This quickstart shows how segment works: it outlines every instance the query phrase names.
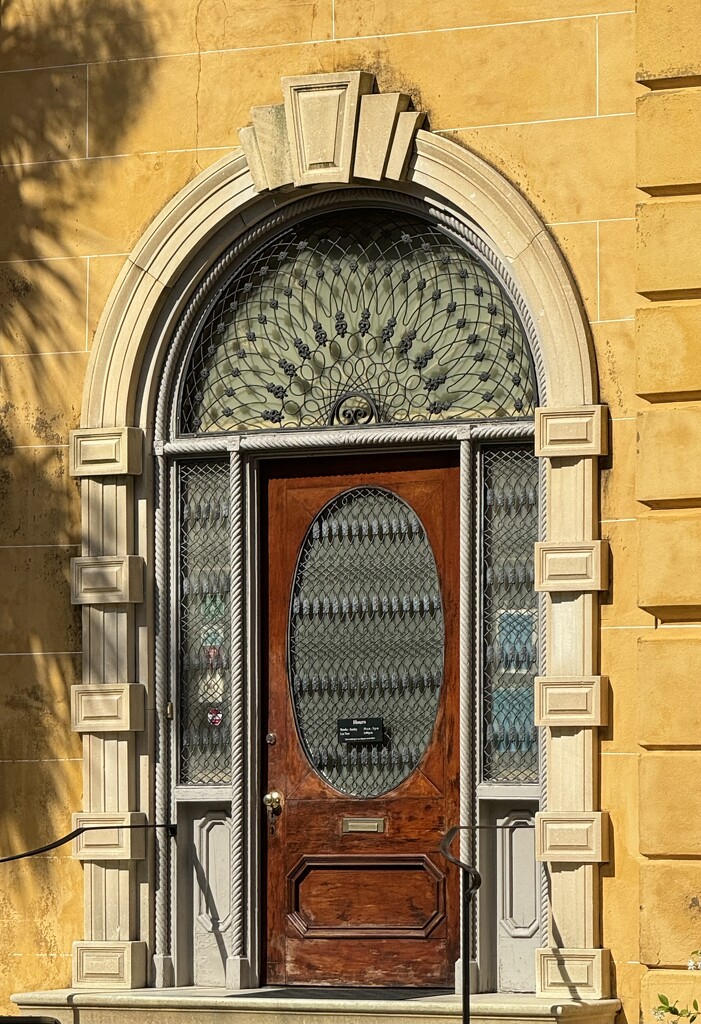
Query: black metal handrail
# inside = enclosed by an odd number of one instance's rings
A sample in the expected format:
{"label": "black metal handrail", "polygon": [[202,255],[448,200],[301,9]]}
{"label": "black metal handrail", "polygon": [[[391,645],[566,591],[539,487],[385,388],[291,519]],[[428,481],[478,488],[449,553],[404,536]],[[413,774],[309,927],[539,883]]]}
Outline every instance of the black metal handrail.
{"label": "black metal handrail", "polygon": [[118,829],[123,830],[148,829],[167,829],[170,837],[175,837],[177,825],[170,823],[147,823],[125,824],[115,823],[90,826],[82,826],[75,829],[56,840],[35,849],[12,855],[0,857],[0,864],[35,856],[50,851],[66,844],[86,832],[110,830]]}
{"label": "black metal handrail", "polygon": [[471,953],[470,944],[472,898],[482,884],[482,878],[478,870],[472,865],[459,859],[450,851],[450,847],[456,836],[462,831],[497,830],[514,830],[520,828],[534,828],[534,823],[523,821],[515,821],[506,825],[473,825],[455,826],[448,830],[439,845],[439,852],[451,863],[455,865],[461,870],[463,880],[461,890],[462,901],[461,906],[461,977],[462,999],[462,1024],[470,1024],[470,967]]}

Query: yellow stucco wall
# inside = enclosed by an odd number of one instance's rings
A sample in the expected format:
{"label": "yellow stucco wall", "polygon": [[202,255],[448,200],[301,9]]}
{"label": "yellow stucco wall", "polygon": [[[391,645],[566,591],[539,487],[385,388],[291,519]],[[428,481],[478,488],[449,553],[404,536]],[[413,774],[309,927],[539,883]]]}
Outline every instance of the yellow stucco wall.
{"label": "yellow stucco wall", "polygon": [[[81,799],[81,745],[69,729],[69,687],[79,679],[80,621],[69,602],[68,567],[79,541],[79,490],[67,474],[67,432],[78,423],[83,377],[97,321],[125,255],[166,202],[202,169],[236,146],[252,105],[280,102],[280,75],[349,69],[372,70],[382,91],[403,90],[428,114],[430,126],[478,152],[515,182],[543,218],[568,260],[592,326],[603,400],[612,416],[612,448],[602,470],[601,531],[612,547],[612,585],[602,607],[601,671],[611,679],[612,721],[602,735],[601,806],[611,813],[614,852],[602,871],[603,943],[613,952],[616,991],[629,1024],[638,1020],[641,979],[648,968],[679,965],[698,941],[699,890],[687,848],[666,839],[665,820],[677,829],[684,818],[683,800],[660,822],[650,808],[693,773],[697,756],[675,748],[701,743],[683,703],[695,700],[696,624],[701,623],[701,585],[696,578],[701,549],[699,469],[686,476],[686,460],[699,458],[696,429],[701,391],[701,229],[699,149],[690,140],[698,130],[701,35],[696,0],[639,0],[637,18],[626,0],[181,0],[169,5],[148,0],[6,0],[0,75],[0,208],[4,212],[0,254],[0,679],[0,853],[30,847],[67,830]],[[0,869],[0,1006],[11,992],[70,984],[70,942],[82,932],[81,868],[64,849],[51,856]],[[654,696],[672,680],[685,696],[669,709]],[[657,718],[652,724],[638,711],[644,693]],[[666,733],[659,723],[668,713],[678,726]],[[670,398],[688,406],[677,419]]]}

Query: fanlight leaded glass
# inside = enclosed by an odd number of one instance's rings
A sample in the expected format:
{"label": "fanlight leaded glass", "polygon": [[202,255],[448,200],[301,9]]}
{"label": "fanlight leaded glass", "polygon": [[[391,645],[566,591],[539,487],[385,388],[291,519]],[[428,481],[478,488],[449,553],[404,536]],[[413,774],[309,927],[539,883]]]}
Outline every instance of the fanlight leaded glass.
{"label": "fanlight leaded glass", "polygon": [[180,540],[179,694],[180,756],[179,781],[183,784],[212,784],[229,782],[231,758],[230,585],[229,467],[223,462],[183,463],[179,468]]}
{"label": "fanlight leaded glass", "polygon": [[458,242],[432,223],[404,213],[357,210],[322,215],[288,228],[260,247],[221,287],[199,331],[184,381],[180,425],[185,433],[423,421],[532,415],[535,403],[535,384],[528,345],[520,319],[496,274]]}
{"label": "fanlight leaded glass", "polygon": [[[310,526],[301,549],[292,589],[289,628],[289,676],[298,730],[308,757],[321,776],[338,790],[353,796],[373,797],[396,788],[417,767],[430,741],[440,700],[444,659],[444,624],[439,581],[433,552],[422,523],[409,505],[392,492],[376,487],[361,487],[343,492],[322,509]],[[346,743],[339,741],[338,719],[382,718],[382,742]]]}
{"label": "fanlight leaded glass", "polygon": [[538,609],[534,583],[534,544],[538,536],[538,461],[526,447],[493,447],[483,451],[483,490],[484,518],[482,546],[483,672],[483,780],[493,782],[536,782],[538,777],[538,739],[534,721],[533,692],[538,669],[537,630]]}

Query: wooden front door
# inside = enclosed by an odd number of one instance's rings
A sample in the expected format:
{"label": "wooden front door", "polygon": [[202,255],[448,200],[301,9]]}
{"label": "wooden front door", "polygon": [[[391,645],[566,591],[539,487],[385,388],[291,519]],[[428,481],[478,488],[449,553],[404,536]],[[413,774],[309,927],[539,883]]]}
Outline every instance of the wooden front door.
{"label": "wooden front door", "polygon": [[264,815],[266,878],[266,984],[305,984],[452,987],[459,948],[459,878],[437,851],[441,837],[458,819],[459,739],[458,728],[459,472],[456,454],[447,453],[302,459],[269,463],[263,475],[262,508],[264,525],[264,675],[267,686],[263,786],[281,804]]}

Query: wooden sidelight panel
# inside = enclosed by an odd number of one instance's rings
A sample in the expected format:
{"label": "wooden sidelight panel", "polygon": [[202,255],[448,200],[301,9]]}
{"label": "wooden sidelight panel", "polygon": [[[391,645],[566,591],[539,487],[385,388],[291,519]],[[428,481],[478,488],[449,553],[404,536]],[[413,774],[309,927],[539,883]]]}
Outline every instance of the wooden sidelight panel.
{"label": "wooden sidelight panel", "polygon": [[459,470],[456,452],[269,463],[263,474],[265,639],[264,647],[267,706],[264,782],[274,805],[265,819],[267,944],[264,958],[267,984],[394,985],[452,987],[459,948],[459,878],[438,853],[439,840],[458,815],[458,606]]}

